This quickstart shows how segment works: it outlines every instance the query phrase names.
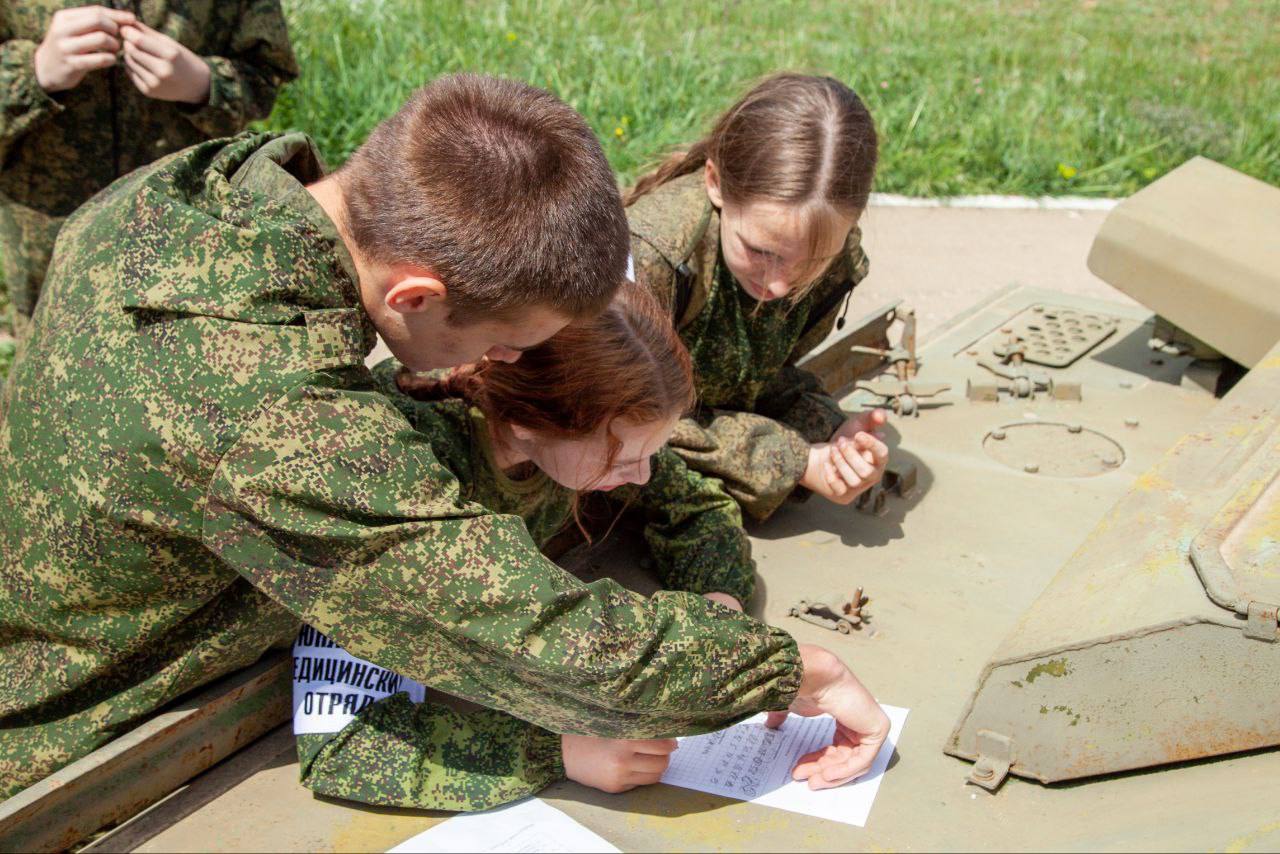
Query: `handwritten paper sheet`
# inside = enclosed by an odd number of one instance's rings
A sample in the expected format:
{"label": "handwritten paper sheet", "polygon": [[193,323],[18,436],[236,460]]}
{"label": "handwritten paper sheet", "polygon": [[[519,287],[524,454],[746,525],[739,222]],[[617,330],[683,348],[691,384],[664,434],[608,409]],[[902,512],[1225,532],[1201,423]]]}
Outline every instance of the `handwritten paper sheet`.
{"label": "handwritten paper sheet", "polygon": [[831,742],[836,722],[828,715],[813,717],[790,716],[779,729],[771,730],[763,725],[767,715],[761,714],[729,728],[711,734],[681,738],[661,782],[859,826],[865,825],[881,780],[891,758],[909,709],[882,705],[891,722],[890,735],[875,758],[868,773],[856,781],[834,789],[811,791],[805,782],[791,780],[791,772],[800,757]]}
{"label": "handwritten paper sheet", "polygon": [[569,852],[573,854],[612,854],[620,851],[604,839],[580,824],[561,811],[536,798],[528,798],[519,802],[483,812],[459,815],[440,823],[391,849],[389,854],[428,852],[528,852],[532,854],[543,852]]}

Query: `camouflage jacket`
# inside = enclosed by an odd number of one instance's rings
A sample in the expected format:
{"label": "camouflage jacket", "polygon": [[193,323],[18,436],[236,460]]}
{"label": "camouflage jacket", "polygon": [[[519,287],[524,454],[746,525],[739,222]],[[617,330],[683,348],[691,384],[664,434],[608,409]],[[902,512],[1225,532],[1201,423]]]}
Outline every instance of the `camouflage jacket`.
{"label": "camouflage jacket", "polygon": [[373,380],[363,361],[376,339],[360,300],[352,262],[331,221],[302,185],[322,176],[316,149],[304,135],[246,134],[195,146],[124,177],[73,214],[63,229],[28,343],[18,354],[0,409],[0,665],[0,779],[9,793],[101,745],[176,697],[293,640],[301,619],[378,666],[557,732],[644,737],[709,730],[761,710],[787,707],[802,677],[798,652],[789,635],[685,593],[662,592],[647,600],[606,578],[585,586],[541,556],[519,518],[494,513],[464,498],[458,482]]}
{"label": "camouflage jacket", "polygon": [[133,11],[141,20],[204,57],[211,70],[209,103],[196,107],[148,98],[132,85],[120,64],[105,71],[90,72],[76,88],[48,95],[35,80],[33,58],[55,11],[89,4],[83,0],[8,0],[0,5],[0,245],[4,276],[19,322],[32,315],[58,228],[69,213],[117,178],[164,155],[203,140],[235,134],[270,113],[278,87],[298,75],[278,0],[102,0],[102,4]]}
{"label": "camouflage jacket", "polygon": [[793,304],[786,300],[759,304],[735,280],[720,256],[720,217],[708,199],[701,171],[670,181],[635,202],[628,210],[636,278],[651,288],[669,308],[694,361],[700,412],[681,424],[671,444],[691,467],[720,479],[751,516],[766,519],[796,487],[806,467],[809,444],[826,440],[846,417],[813,376],[795,367],[794,362],[829,335],[841,310],[841,298],[868,274],[868,261],[861,247],[861,232],[854,228],[844,250],[806,297]]}
{"label": "camouflage jacket", "polygon": [[[394,684],[382,690],[368,690],[368,664],[333,650],[328,655],[357,665],[349,678],[319,677],[306,659],[314,660],[313,633],[305,627],[295,649],[295,719],[302,784],[320,794],[376,804],[430,809],[483,810],[532,794],[563,776],[559,735],[500,711],[481,708],[462,709],[440,697],[417,703]],[[631,500],[644,512],[660,581],[668,588],[700,593],[723,590],[746,602],[753,588],[753,569],[737,506],[716,484],[686,468],[667,451],[654,465],[657,476]],[[463,498],[495,513],[522,518],[534,542],[542,546],[570,520],[572,493],[540,473],[515,481],[496,466],[483,414],[458,400],[423,403],[399,393],[394,378],[399,365],[388,359],[373,370],[378,386],[429,441],[436,458],[456,477]]]}

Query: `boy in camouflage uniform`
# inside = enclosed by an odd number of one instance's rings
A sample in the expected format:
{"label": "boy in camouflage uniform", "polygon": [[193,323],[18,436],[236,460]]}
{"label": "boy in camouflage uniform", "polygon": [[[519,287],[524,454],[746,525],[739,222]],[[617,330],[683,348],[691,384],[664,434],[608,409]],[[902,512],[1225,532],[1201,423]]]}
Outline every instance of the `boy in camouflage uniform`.
{"label": "boy in camouflage uniform", "polygon": [[[295,645],[295,725],[302,783],[319,794],[390,806],[456,810],[484,810],[536,792],[576,769],[559,735],[495,709],[459,709],[435,696],[427,699],[424,687],[351,656],[306,626]],[[737,504],[712,481],[692,472],[669,450],[655,454],[649,467],[628,466],[614,481],[649,482],[602,493],[641,512],[660,583],[667,589],[693,592],[741,611],[754,589],[754,568]],[[534,467],[508,474],[495,448],[493,423],[476,404],[453,396],[425,402],[407,396],[397,385],[395,360],[387,360],[373,370],[375,382],[430,444],[435,457],[456,477],[464,499],[492,512],[522,518],[533,542],[542,547],[573,518],[575,492],[555,479],[556,472]],[[656,307],[633,308],[618,299],[611,311],[630,320],[626,325],[583,322],[595,342],[590,347],[652,348],[649,358],[639,358],[630,383],[656,388],[654,362],[677,362],[680,345]],[[545,360],[553,369],[582,370],[581,363],[592,361],[585,349],[565,343],[558,352],[573,355],[574,368],[557,362],[559,353],[535,352],[504,373],[531,388],[546,382],[541,363],[524,367],[525,360]],[[650,399],[666,393],[675,405],[654,419],[660,425],[687,407],[692,382],[685,367],[679,372],[683,389],[659,389]],[[560,440],[545,435],[536,440],[546,449],[566,441],[587,459],[595,424]],[[649,776],[605,778],[618,786],[651,782],[661,776],[660,760],[652,760]],[[558,415],[573,404],[553,390],[539,406]],[[654,740],[633,745],[650,756],[665,757],[674,745]],[[630,330],[644,327],[647,308],[661,334],[637,335]]]}
{"label": "boy in camouflage uniform", "polygon": [[119,0],[107,6],[81,6],[67,0],[18,0],[0,5],[0,256],[20,338],[35,308],[57,232],[70,212],[117,178],[164,155],[206,139],[231,135],[270,113],[278,87],[298,75],[278,0],[157,0],[143,4],[134,0]]}
{"label": "boy in camouflage uniform", "polygon": [[489,78],[458,76],[435,81],[384,122],[338,174],[325,177],[312,142],[303,135],[252,134],[199,144],[123,178],[79,209],[63,228],[27,346],[18,355],[0,410],[0,732],[0,795],[13,793],[125,732],[175,698],[293,641],[301,620],[377,666],[558,732],[607,737],[647,737],[712,729],[762,710],[830,711],[840,724],[835,744],[813,766],[813,785],[833,785],[867,769],[887,731],[887,721],[865,689],[832,654],[688,593],[660,593],[648,601],[607,580],[582,585],[539,555],[522,522],[462,500],[459,483],[374,382],[363,363],[379,332],[397,359],[414,371],[489,359],[513,360],[572,321],[601,311],[624,276],[628,244],[625,216],[604,154],[580,116],[539,89]]}

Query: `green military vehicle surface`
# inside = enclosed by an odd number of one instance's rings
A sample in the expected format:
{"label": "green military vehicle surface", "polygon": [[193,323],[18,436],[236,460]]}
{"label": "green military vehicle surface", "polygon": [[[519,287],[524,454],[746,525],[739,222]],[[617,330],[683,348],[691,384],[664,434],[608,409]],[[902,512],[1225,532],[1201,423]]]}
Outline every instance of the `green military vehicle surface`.
{"label": "green military vehicle surface", "polygon": [[[893,408],[891,475],[855,509],[814,501],[790,504],[752,534],[760,581],[753,614],[840,653],[883,702],[912,709],[866,826],[861,828],[662,785],[613,796],[561,782],[541,796],[623,850],[1218,849],[1241,851],[1280,849],[1280,716],[1274,699],[1280,675],[1280,268],[1280,191],[1203,160],[1194,160],[1113,210],[1094,243],[1090,269],[1143,304],[1134,306],[1023,288],[1000,293],[912,347],[914,316],[902,306],[887,307],[807,359],[849,409],[878,403]],[[284,653],[219,684],[0,806],[0,848],[119,850],[385,850],[445,818],[445,814],[371,808],[318,798],[299,786],[289,716],[289,665]],[[624,535],[569,552],[561,561],[586,579],[625,565],[624,581],[645,592],[654,588]]]}

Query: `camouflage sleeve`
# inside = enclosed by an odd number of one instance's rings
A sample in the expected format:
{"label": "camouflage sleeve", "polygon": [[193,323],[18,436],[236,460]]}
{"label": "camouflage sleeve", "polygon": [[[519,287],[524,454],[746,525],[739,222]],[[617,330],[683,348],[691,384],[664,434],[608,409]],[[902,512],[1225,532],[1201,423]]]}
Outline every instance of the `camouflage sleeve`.
{"label": "camouflage sleeve", "polygon": [[674,317],[676,306],[675,281],[675,272],[663,255],[647,240],[642,236],[632,233],[631,240],[631,251],[635,281],[648,289],[670,315]]}
{"label": "camouflage sleeve", "polygon": [[786,632],[719,608],[692,594],[663,591],[647,599],[605,578],[586,586],[541,555],[518,517],[495,515],[462,499],[452,474],[435,460],[428,443],[381,394],[331,387],[328,375],[317,375],[260,414],[222,457],[206,496],[203,539],[206,546],[277,602],[354,654],[449,694],[508,712],[551,731],[608,737],[661,737],[717,729],[762,710],[787,708],[799,687],[801,667],[796,643]]}
{"label": "camouflage sleeve", "polygon": [[718,480],[694,471],[672,450],[664,447],[653,459],[650,479],[644,487],[628,487],[615,491],[614,497],[642,510],[646,521],[644,533],[661,582],[665,588],[702,594],[712,592],[729,593],[745,605],[751,598],[754,588],[754,563],[738,504]]}
{"label": "camouflage sleeve", "polygon": [[833,397],[828,394],[814,374],[790,364],[782,368],[761,391],[756,403],[756,412],[778,422],[781,429],[789,428],[797,433],[808,443],[825,442],[847,417]]}
{"label": "camouflage sleeve", "polygon": [[298,70],[289,40],[285,21],[279,0],[245,0],[238,27],[226,56],[203,56],[211,71],[209,98],[207,104],[185,112],[189,121],[211,138],[238,134],[253,120],[266,118],[271,112],[278,89],[298,76]]}
{"label": "camouflage sleeve", "polygon": [[0,150],[0,164],[5,160],[12,145],[19,139],[46,118],[66,109],[42,89],[36,79],[34,68],[34,53],[38,46],[36,42],[24,39],[9,39],[0,43]]}
{"label": "camouflage sleeve", "polygon": [[406,693],[397,693],[361,709],[353,721],[334,734],[298,734],[297,739],[301,784],[320,795],[385,806],[458,811],[486,810],[525,797],[564,777],[560,736],[504,713],[488,709],[462,712],[431,700],[414,704]]}
{"label": "camouflage sleeve", "polygon": [[758,521],[766,519],[795,491],[808,464],[809,442],[797,430],[771,418],[750,412],[704,409],[695,417],[680,420],[668,446],[694,471],[720,480],[725,490],[748,516]]}

